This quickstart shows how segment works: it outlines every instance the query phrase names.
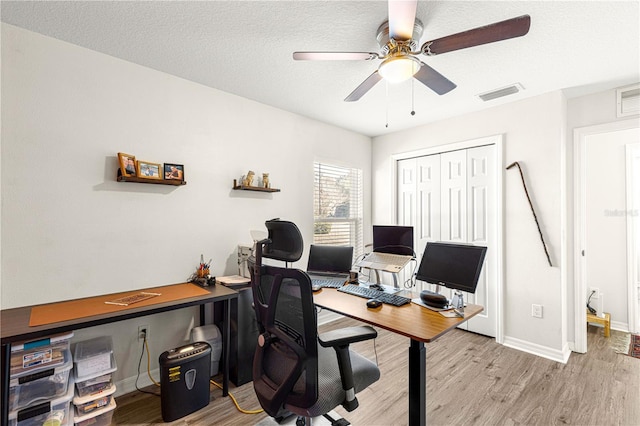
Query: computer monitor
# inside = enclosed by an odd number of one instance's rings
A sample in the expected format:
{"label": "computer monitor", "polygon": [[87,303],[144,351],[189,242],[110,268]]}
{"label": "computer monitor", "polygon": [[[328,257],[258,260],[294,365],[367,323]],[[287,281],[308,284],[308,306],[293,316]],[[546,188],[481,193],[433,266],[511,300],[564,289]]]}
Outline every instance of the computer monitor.
{"label": "computer monitor", "polygon": [[373,225],[373,251],[376,252],[388,253],[402,255],[414,255],[413,226],[389,226]]}
{"label": "computer monitor", "polygon": [[444,286],[451,289],[471,293],[475,293],[486,252],[488,247],[440,242],[428,242],[415,279],[429,283]]}
{"label": "computer monitor", "polygon": [[315,245],[313,243],[310,247],[308,262],[307,272],[322,273],[349,274],[353,260],[353,246],[347,246]]}

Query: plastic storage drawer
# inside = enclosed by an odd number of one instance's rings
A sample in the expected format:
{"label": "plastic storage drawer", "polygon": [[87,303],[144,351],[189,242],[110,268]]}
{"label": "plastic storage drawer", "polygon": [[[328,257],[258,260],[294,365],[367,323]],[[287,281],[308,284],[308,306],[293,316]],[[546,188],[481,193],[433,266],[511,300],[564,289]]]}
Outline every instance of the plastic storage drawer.
{"label": "plastic storage drawer", "polygon": [[70,340],[73,336],[73,332],[65,334],[60,334],[37,340],[12,344],[11,349],[11,377],[17,377],[32,372],[57,366],[65,363],[64,352],[70,348]]}
{"label": "plastic storage drawer", "polygon": [[8,426],[38,426],[49,425],[53,426],[72,425],[74,415],[71,409],[71,401],[74,395],[73,386],[73,379],[71,378],[71,386],[67,386],[68,390],[64,395],[44,402],[33,404],[27,407],[9,413],[8,422]]}
{"label": "plastic storage drawer", "polygon": [[38,370],[30,371],[10,377],[9,402],[9,411],[17,410],[42,400],[50,400],[66,394],[69,382],[69,377],[72,367],[72,362],[70,350],[66,349],[63,356],[65,361],[63,364],[56,367],[45,367]]}
{"label": "plastic storage drawer", "polygon": [[109,405],[116,390],[116,386],[113,385],[99,393],[82,397],[76,395],[73,400],[73,403],[75,407],[75,412],[77,416],[84,416]]}
{"label": "plastic storage drawer", "polygon": [[112,367],[108,370],[99,372],[89,376],[81,377],[75,375],[75,384],[77,391],[77,395],[80,397],[85,397],[90,395],[99,393],[111,387],[113,383],[112,378],[112,373],[117,370],[115,358],[111,353],[111,363]]}
{"label": "plastic storage drawer", "polygon": [[74,420],[76,426],[107,426],[111,425],[112,418],[114,411],[116,407],[116,403],[114,399],[112,399],[109,405],[84,416],[76,416]]}
{"label": "plastic storage drawer", "polygon": [[112,340],[111,336],[103,336],[85,341],[79,342],[75,345],[74,358],[76,377],[84,377],[102,372],[108,370],[112,367],[111,363],[113,350]]}

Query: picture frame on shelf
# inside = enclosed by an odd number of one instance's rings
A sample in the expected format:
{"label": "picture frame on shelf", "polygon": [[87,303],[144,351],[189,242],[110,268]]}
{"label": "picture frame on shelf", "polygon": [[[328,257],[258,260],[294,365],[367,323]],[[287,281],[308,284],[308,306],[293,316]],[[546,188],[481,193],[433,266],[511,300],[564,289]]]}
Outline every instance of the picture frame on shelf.
{"label": "picture frame on shelf", "polygon": [[148,179],[156,179],[163,180],[162,171],[162,166],[161,164],[144,161],[138,160],[136,163],[136,172],[138,177]]}
{"label": "picture frame on shelf", "polygon": [[178,180],[183,181],[185,180],[184,171],[184,165],[180,164],[168,163],[164,163],[164,180]]}
{"label": "picture frame on shelf", "polygon": [[137,176],[137,166],[136,159],[134,155],[127,154],[120,152],[118,154],[118,158],[120,170],[122,175],[127,177],[132,176]]}

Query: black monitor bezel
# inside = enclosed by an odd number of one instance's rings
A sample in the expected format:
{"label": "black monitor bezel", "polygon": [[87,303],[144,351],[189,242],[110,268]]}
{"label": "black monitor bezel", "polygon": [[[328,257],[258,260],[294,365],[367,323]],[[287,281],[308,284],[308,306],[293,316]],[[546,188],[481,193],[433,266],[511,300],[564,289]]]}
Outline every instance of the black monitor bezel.
{"label": "black monitor bezel", "polygon": [[[402,255],[415,255],[414,248],[414,230],[413,226],[393,225],[373,225],[373,252],[388,253]],[[388,236],[395,233],[397,237],[394,242],[390,240],[384,241],[386,244],[382,244],[381,237],[384,235]],[[401,236],[408,236],[409,240],[402,240]],[[388,244],[389,242],[397,244]],[[404,243],[411,243],[409,245]]]}
{"label": "black monitor bezel", "polygon": [[[446,287],[450,289],[462,291],[469,293],[475,293],[486,255],[487,247],[470,244],[459,244],[448,242],[428,242],[424,252],[419,266],[415,276],[416,280],[424,281],[425,282]],[[480,252],[480,256],[477,260],[477,264],[474,269],[474,274],[471,284],[467,283],[459,283],[439,277],[428,276],[426,271],[428,264],[427,250],[439,247],[456,248],[462,250],[471,250]]]}
{"label": "black monitor bezel", "polygon": [[[351,246],[341,246],[317,244],[310,245],[309,254],[307,265],[307,272],[312,273],[336,273],[347,274],[350,272],[353,262],[353,254],[354,248]],[[344,264],[340,266],[346,266],[345,269],[336,268],[334,269],[330,269],[319,267],[324,264],[312,264],[312,258],[315,251],[315,256],[320,256],[330,254],[334,260],[344,255]]]}

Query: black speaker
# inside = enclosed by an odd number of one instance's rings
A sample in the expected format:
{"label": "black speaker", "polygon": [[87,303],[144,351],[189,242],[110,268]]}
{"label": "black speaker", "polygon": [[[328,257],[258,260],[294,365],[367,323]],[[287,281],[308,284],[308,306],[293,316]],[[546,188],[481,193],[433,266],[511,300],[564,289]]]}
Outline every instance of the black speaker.
{"label": "black speaker", "polygon": [[196,411],[208,405],[210,398],[210,387],[209,387],[211,359],[211,346],[205,342],[196,342],[191,344],[179,347],[162,353],[159,358],[161,385],[161,408],[163,421],[168,422],[178,419]]}

